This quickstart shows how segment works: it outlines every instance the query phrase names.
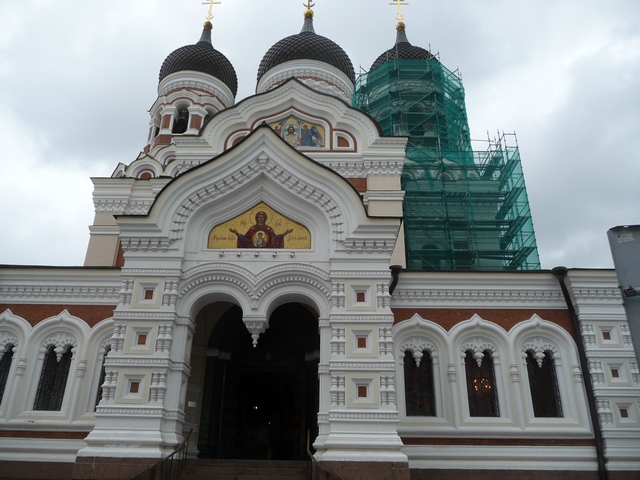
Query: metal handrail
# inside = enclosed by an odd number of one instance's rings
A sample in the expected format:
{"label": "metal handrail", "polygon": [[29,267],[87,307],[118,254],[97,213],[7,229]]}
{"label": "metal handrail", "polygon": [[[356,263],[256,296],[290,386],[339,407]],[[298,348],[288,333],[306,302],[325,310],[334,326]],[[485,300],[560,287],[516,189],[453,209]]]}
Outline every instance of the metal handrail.
{"label": "metal handrail", "polygon": [[318,467],[330,475],[336,480],[345,480],[345,479],[329,469],[329,468],[325,466],[315,458],[310,450],[310,432],[308,429],[307,434],[307,448],[306,448],[308,459],[307,461],[308,465],[308,470],[309,480],[316,480],[317,476],[317,469]]}
{"label": "metal handrail", "polygon": [[135,476],[130,478],[130,480],[178,480],[181,472],[186,462],[188,449],[188,440],[194,429],[191,429],[184,438],[180,445],[168,456]]}

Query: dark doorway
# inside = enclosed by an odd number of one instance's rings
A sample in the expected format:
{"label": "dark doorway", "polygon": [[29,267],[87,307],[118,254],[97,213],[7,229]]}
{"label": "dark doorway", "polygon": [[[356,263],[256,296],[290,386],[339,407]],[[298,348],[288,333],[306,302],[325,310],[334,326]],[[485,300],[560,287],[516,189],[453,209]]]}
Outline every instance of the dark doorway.
{"label": "dark doorway", "polygon": [[242,311],[235,306],[224,314],[212,332],[209,342],[209,351],[213,353],[207,359],[199,440],[200,458],[297,460],[305,458],[307,431],[314,440],[317,434],[318,390],[318,363],[319,339],[316,315],[299,303],[281,305],[271,316],[268,329],[259,337],[257,348],[253,347],[251,336],[242,322]]}

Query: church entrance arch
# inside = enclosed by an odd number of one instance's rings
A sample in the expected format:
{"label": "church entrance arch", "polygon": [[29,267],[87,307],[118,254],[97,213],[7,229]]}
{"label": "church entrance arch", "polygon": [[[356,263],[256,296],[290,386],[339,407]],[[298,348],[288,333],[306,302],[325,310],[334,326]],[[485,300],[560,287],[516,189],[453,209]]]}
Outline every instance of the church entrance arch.
{"label": "church entrance arch", "polygon": [[276,308],[269,320],[269,328],[261,334],[255,349],[250,335],[242,321],[242,310],[236,306],[231,307],[216,324],[209,338],[203,388],[202,407],[198,445],[201,458],[297,460],[305,458],[307,434],[313,440],[317,435],[317,417],[319,397],[318,370],[319,350],[318,315],[300,303],[289,303]]}

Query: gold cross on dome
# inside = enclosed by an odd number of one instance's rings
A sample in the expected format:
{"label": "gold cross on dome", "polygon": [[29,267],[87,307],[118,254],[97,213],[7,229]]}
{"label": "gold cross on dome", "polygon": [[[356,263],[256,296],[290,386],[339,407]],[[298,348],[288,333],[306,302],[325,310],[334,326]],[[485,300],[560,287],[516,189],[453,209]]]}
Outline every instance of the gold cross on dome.
{"label": "gold cross on dome", "polygon": [[403,5],[407,5],[410,3],[407,1],[396,0],[389,3],[391,5],[397,5],[398,10],[397,15],[397,21],[402,22],[404,18],[402,14],[401,6]]}
{"label": "gold cross on dome", "polygon": [[209,5],[209,9],[206,18],[207,21],[211,21],[213,19],[213,15],[212,11],[214,3],[215,4],[221,4],[221,1],[209,0],[201,3],[204,5]]}
{"label": "gold cross on dome", "polygon": [[303,3],[303,7],[304,6],[308,9],[315,7],[315,4],[310,0],[308,0],[306,4]]}

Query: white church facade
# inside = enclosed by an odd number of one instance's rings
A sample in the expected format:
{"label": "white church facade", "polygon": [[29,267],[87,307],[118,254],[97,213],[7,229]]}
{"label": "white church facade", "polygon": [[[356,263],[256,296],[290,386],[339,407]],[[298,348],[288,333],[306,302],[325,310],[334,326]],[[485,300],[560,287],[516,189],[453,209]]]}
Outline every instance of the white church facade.
{"label": "white church facade", "polygon": [[[235,73],[229,61],[212,47],[208,23],[199,42],[172,52],[163,65],[145,149],[133,163],[117,165],[111,178],[93,178],[95,217],[84,267],[0,266],[0,472],[0,478],[33,478],[38,469],[50,478],[128,478],[172,452],[190,429],[190,455],[211,459],[304,460],[310,447],[316,460],[346,479],[400,478],[458,478],[466,472],[500,478],[536,473],[546,478],[590,478],[633,479],[640,470],[640,374],[613,270],[520,270],[408,269],[405,245],[403,170],[407,161],[407,136],[386,136],[375,118],[352,106],[355,76],[337,45],[315,33],[309,9],[301,32],[278,43],[264,57],[256,94],[235,104]],[[300,58],[297,47],[313,44]]]}

